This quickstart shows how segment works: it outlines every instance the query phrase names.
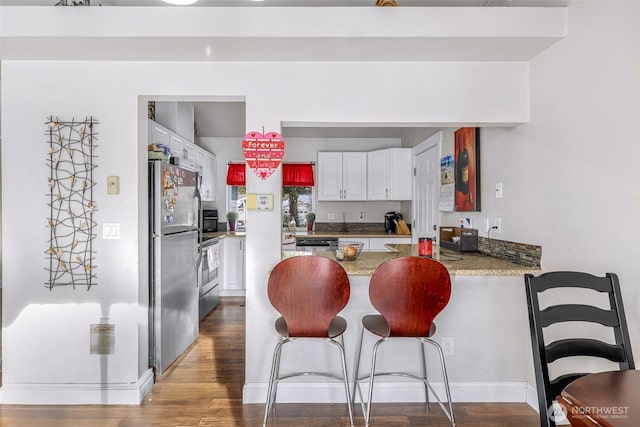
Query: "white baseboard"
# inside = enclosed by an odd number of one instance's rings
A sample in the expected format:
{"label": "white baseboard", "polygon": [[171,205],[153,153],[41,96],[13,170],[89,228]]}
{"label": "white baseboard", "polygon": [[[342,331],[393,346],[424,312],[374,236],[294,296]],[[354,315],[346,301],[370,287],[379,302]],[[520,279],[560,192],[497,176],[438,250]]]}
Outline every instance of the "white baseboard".
{"label": "white baseboard", "polygon": [[[489,402],[500,403],[504,402],[529,403],[529,385],[525,382],[450,382],[450,388],[453,402]],[[324,383],[280,382],[277,391],[277,401],[281,403],[346,403],[344,384],[338,382]],[[378,402],[424,402],[424,386],[419,382],[385,382],[377,380],[375,384],[373,401]],[[243,403],[265,403],[268,383],[248,383],[243,387]],[[446,396],[442,382],[433,382],[432,385],[442,400],[446,400]],[[366,393],[366,385],[361,392]],[[432,395],[431,401],[435,402]],[[356,401],[360,400],[356,396]]]}
{"label": "white baseboard", "polygon": [[154,381],[153,370],[147,370],[136,383],[124,384],[3,384],[0,390],[0,404],[56,405],[98,404],[103,405],[139,405],[152,388]]}
{"label": "white baseboard", "polygon": [[538,402],[537,389],[533,386],[532,385],[527,383],[526,386],[526,403],[531,407],[537,412],[539,412]]}

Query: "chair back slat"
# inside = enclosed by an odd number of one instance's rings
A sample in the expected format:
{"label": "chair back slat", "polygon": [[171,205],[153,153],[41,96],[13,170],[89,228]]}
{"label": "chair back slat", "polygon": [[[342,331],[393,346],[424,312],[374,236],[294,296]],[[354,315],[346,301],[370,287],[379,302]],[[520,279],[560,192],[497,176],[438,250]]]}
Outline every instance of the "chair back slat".
{"label": "chair back slat", "polygon": [[615,327],[619,325],[618,313],[613,310],[604,310],[600,308],[588,305],[578,304],[563,304],[549,307],[541,311],[539,315],[540,323],[541,327],[546,327],[556,323],[571,321],[591,322],[598,323],[605,326],[611,327]]}
{"label": "chair back slat", "polygon": [[545,347],[547,363],[551,363],[561,358],[579,356],[586,356],[604,358],[616,363],[625,363],[626,359],[622,345],[608,344],[598,340],[590,339],[563,339],[552,342]]}
{"label": "chair back slat", "polygon": [[268,297],[271,304],[282,316],[286,322],[290,337],[329,337],[329,325],[334,318],[346,305],[350,296],[349,278],[343,267],[332,259],[316,256],[294,256],[278,263],[271,271],[268,282]]}
{"label": "chair back slat", "polygon": [[417,257],[402,257],[387,261],[378,267],[371,278],[369,290],[370,300],[373,306],[382,314],[389,324],[390,336],[403,337],[424,337],[429,336],[431,325],[436,315],[442,311],[448,303],[451,292],[451,283],[449,273],[442,264],[432,259]]}

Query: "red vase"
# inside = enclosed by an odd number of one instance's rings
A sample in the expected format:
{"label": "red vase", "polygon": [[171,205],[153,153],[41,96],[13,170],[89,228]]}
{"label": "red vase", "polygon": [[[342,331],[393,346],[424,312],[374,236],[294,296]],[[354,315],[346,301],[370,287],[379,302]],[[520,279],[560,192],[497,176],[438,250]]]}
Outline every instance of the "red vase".
{"label": "red vase", "polygon": [[236,221],[234,220],[229,220],[228,223],[228,228],[230,232],[235,232]]}
{"label": "red vase", "polygon": [[313,231],[313,227],[314,223],[311,221],[307,221],[307,230],[308,232],[312,232]]}

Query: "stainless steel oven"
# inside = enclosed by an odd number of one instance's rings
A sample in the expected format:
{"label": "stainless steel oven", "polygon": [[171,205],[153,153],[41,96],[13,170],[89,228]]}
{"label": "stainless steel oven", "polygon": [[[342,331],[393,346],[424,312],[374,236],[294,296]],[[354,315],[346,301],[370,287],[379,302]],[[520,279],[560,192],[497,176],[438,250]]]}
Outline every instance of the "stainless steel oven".
{"label": "stainless steel oven", "polygon": [[307,251],[311,252],[318,251],[329,251],[331,243],[338,243],[338,238],[323,237],[305,236],[296,236],[296,251]]}
{"label": "stainless steel oven", "polygon": [[199,316],[201,320],[215,308],[219,302],[220,284],[222,269],[222,255],[220,239],[214,238],[203,241],[200,248],[202,255],[202,260],[200,274],[199,305]]}
{"label": "stainless steel oven", "polygon": [[203,223],[202,224],[202,228],[204,233],[211,232],[218,232],[218,211],[214,209],[203,209],[202,214]]}

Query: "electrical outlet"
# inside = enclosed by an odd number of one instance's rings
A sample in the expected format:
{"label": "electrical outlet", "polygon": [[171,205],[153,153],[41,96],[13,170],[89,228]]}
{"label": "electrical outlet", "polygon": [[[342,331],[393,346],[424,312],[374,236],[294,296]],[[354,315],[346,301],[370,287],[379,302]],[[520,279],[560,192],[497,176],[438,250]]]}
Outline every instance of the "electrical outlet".
{"label": "electrical outlet", "polygon": [[498,182],[495,186],[495,197],[498,198],[502,198],[503,196],[503,184],[502,182]]}
{"label": "electrical outlet", "polygon": [[442,346],[443,352],[445,356],[454,356],[454,338],[452,337],[443,337],[442,340]]}
{"label": "electrical outlet", "polygon": [[495,218],[494,221],[494,226],[496,227],[495,231],[497,234],[501,234],[502,232],[502,219],[500,218]]}

